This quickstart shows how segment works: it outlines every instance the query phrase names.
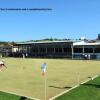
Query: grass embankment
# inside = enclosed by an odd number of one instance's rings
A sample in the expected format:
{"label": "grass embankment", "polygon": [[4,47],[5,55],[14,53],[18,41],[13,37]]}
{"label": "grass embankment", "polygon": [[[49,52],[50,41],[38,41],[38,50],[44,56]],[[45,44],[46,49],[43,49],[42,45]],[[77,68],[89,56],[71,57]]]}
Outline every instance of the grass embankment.
{"label": "grass embankment", "polygon": [[20,96],[16,95],[3,92],[0,91],[0,100],[33,100],[22,96]]}

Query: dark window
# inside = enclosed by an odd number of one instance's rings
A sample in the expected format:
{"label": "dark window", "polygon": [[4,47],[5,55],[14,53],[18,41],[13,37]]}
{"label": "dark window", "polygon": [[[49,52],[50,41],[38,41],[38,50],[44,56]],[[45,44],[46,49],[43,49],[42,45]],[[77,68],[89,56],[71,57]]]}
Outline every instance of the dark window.
{"label": "dark window", "polygon": [[47,48],[47,52],[49,53],[53,53],[54,52],[54,48]]}
{"label": "dark window", "polygon": [[74,52],[77,53],[82,53],[83,52],[82,48],[74,48]]}
{"label": "dark window", "polygon": [[40,48],[40,52],[42,53],[47,51],[46,50],[45,48]]}
{"label": "dark window", "polygon": [[55,48],[55,52],[59,52],[59,48]]}
{"label": "dark window", "polygon": [[95,48],[94,52],[95,50],[95,53],[100,53],[100,48]]}
{"label": "dark window", "polygon": [[69,53],[67,52],[71,52],[71,48],[63,48],[64,52]]}
{"label": "dark window", "polygon": [[84,52],[87,53],[93,53],[93,48],[84,48]]}

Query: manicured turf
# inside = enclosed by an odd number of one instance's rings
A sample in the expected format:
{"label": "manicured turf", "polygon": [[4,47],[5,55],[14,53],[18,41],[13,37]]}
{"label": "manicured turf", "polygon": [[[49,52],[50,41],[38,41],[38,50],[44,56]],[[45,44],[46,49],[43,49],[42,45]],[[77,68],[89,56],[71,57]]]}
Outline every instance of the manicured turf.
{"label": "manicured turf", "polygon": [[55,99],[56,100],[100,100],[100,77],[99,77],[95,79],[86,83],[81,85],[78,87],[63,95]]}
{"label": "manicured turf", "polygon": [[45,62],[47,63],[47,99],[48,99],[72,87],[78,83],[78,79],[80,83],[81,82],[84,81],[88,79],[88,77],[93,76],[100,73],[100,61],[89,61],[75,60],[57,59],[31,59],[25,58],[27,59],[17,58],[5,58],[5,62],[7,67],[7,69],[4,68],[1,72],[0,70],[0,91],[9,92],[25,96],[29,97],[36,98],[43,100],[45,96],[44,97],[45,90],[44,85],[45,81],[45,77],[41,75],[41,68],[40,68],[42,63]]}
{"label": "manicured turf", "polygon": [[3,92],[0,92],[0,100],[32,100],[30,99],[25,97],[21,97],[16,95]]}

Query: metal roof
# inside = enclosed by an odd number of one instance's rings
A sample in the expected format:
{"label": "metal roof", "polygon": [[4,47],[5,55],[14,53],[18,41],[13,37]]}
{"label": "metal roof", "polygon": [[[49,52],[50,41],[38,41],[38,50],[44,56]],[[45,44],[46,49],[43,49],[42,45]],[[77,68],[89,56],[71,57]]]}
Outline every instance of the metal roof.
{"label": "metal roof", "polygon": [[95,42],[91,43],[83,41],[79,41],[81,42],[77,42],[73,43],[73,46],[80,46],[91,45],[91,46],[100,45],[100,42]]}
{"label": "metal roof", "polygon": [[67,40],[69,41],[52,41],[40,42],[21,42],[23,43],[20,42],[15,44],[33,44],[44,43],[44,44],[47,43],[61,43],[65,42],[69,43],[74,41],[71,40]]}

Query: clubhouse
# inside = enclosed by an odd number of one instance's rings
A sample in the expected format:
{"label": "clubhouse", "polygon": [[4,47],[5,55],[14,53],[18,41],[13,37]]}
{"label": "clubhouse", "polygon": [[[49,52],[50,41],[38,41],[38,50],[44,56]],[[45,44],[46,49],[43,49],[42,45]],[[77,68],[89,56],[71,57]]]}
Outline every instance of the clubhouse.
{"label": "clubhouse", "polygon": [[13,47],[12,52],[12,56],[17,57],[35,57],[50,58],[70,58],[75,59],[73,58],[82,59],[100,59],[100,41],[98,40],[92,41],[88,40],[84,40],[85,39],[81,40],[75,41],[71,40],[61,41],[56,41],[40,42],[32,42],[16,43]]}
{"label": "clubhouse", "polygon": [[72,49],[71,49],[73,42],[71,41],[52,41],[47,42],[32,42],[20,43],[16,43],[13,47],[13,55],[16,56],[23,56],[23,53],[25,56],[32,57],[44,57],[53,58],[57,57],[55,58],[60,57],[71,58],[72,54]]}

